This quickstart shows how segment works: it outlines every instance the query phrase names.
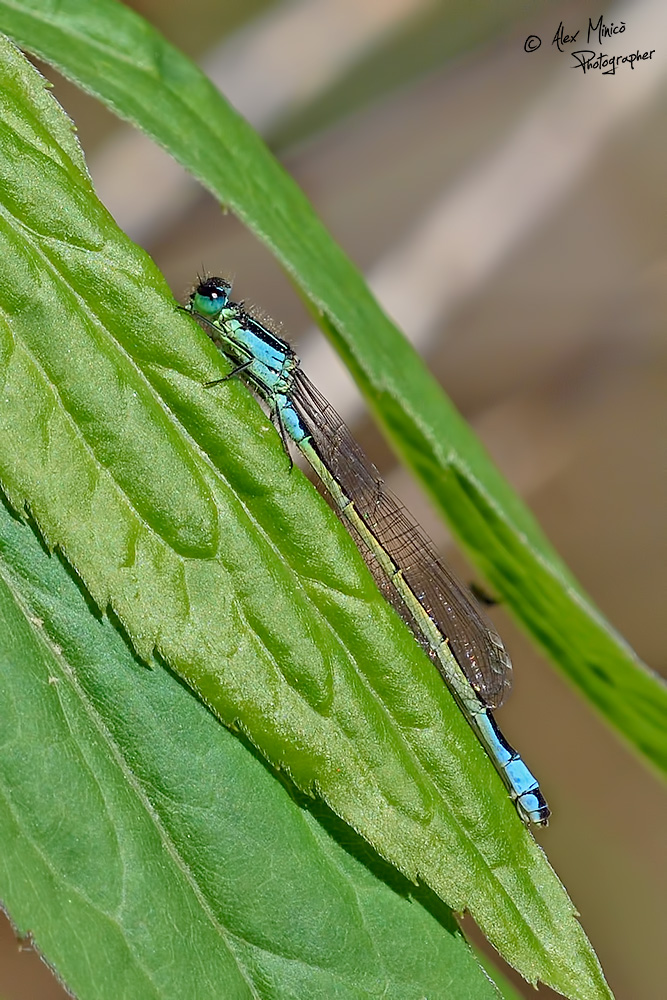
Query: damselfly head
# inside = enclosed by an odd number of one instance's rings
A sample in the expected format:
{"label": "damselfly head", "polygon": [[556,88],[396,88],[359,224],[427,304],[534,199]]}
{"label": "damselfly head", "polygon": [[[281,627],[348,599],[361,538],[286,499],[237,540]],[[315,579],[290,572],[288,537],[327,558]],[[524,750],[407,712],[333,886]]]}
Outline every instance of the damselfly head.
{"label": "damselfly head", "polygon": [[209,277],[199,282],[190,295],[190,308],[193,313],[198,314],[207,319],[215,319],[227,305],[230,299],[231,285],[228,281],[219,277]]}

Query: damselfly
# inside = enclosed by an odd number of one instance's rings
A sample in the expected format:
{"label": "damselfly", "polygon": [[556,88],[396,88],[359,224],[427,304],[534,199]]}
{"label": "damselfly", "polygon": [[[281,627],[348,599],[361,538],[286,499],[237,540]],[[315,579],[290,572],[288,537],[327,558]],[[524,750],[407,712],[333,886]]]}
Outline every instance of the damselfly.
{"label": "damselfly", "polygon": [[230,299],[231,285],[223,279],[213,277],[199,282],[186,309],[203,322],[207,333],[234,366],[229,375],[209,386],[238,375],[267,404],[288,452],[290,439],[307,459],[329,494],[334,508],[354,538],[381,591],[397,609],[434,662],[478,738],[487,751],[524,821],[546,826],[550,812],[535,778],[497,727],[491,711],[501,705],[511,686],[511,661],[498,634],[474,598],[441,561],[432,544],[406,510],[384,486],[375,466],[368,460],[337,413],[306,377],[291,346]]}

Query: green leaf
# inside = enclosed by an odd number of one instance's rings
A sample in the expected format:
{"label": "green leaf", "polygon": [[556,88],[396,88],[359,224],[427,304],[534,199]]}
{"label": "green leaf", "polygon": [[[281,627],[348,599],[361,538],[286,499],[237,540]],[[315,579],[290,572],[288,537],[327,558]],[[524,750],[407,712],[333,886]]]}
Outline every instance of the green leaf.
{"label": "green leaf", "polygon": [[322,807],[303,809],[249,748],[233,736],[157,662],[147,670],[107,619],[94,616],[77,584],[60,560],[46,553],[29,527],[19,524],[0,503],[0,685],[4,709],[0,717],[0,896],[21,931],[27,932],[79,998],[158,997],[295,997],[496,998],[498,993],[477,964],[452,915],[422,892],[417,894],[434,912],[410,898],[410,890]]}
{"label": "green leaf", "polygon": [[412,349],[379,308],[360,275],[322,226],[302,192],[274,159],[260,139],[193,64],[137,15],[111,0],[87,4],[71,0],[50,4],[37,0],[23,0],[19,5],[0,1],[0,28],[152,136],[265,241],[292,277],[343,356],[396,449],[417,474],[474,561],[526,627],[569,678],[625,739],[661,772],[667,773],[667,688],[636,657],[573,580],[525,508],[503,481],[474,437]]}
{"label": "green leaf", "polygon": [[201,385],[225,371],[223,359],[193,320],[177,310],[164,282],[147,255],[129,242],[95,198],[75,140],[39,75],[5,43],[0,68],[0,480],[15,511],[29,510],[49,548],[57,547],[79,575],[98,608],[112,608],[140,655],[149,660],[154,649],[228,726],[239,730],[304,793],[316,791],[335,813],[408,879],[426,883],[454,910],[468,909],[497,949],[531,981],[541,980],[578,999],[610,996],[599,967],[567,896],[509,801],[498,776],[429,662],[375,586],[351,539],[305,477],[293,469],[255,400],[237,383],[209,393]]}

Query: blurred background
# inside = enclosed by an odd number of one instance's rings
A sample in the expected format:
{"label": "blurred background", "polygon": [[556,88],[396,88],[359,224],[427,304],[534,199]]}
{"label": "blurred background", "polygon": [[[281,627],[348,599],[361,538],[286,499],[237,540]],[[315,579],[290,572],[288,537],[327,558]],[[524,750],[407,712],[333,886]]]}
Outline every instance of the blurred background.
{"label": "blurred background", "polygon": [[[602,8],[574,2],[434,2],[430,0],[171,0],[143,0],[130,4],[203,66],[233,104],[255,125],[302,187],[343,248],[364,271],[379,300],[411,339],[594,601],[652,669],[665,673],[663,645],[665,465],[660,430],[667,373],[664,329],[667,310],[667,5],[655,0],[609,6],[603,22],[627,25],[623,34],[584,45],[589,16],[596,23]],[[532,646],[500,607],[491,610],[515,661],[515,691],[498,721],[540,779],[553,811],[553,823],[539,838],[576,905],[618,1000],[664,997],[667,802],[663,788]],[[40,66],[76,124],[98,193],[122,227],[153,256],[181,301],[200,270],[235,276],[235,296],[260,306],[298,347],[307,372],[338,409],[387,479],[465,580],[475,579],[420,492],[368,419],[358,394],[309,319],[296,292],[263,246],[153,145],[44,66]],[[66,995],[25,943],[19,947],[3,917],[0,928],[0,993],[5,1000],[50,999]],[[572,47],[619,55],[656,46],[651,59],[608,75],[573,67]],[[581,30],[575,46],[551,44],[561,22],[566,35]],[[535,991],[514,977],[518,993],[531,998]],[[482,941],[469,920],[463,923],[476,944]]]}

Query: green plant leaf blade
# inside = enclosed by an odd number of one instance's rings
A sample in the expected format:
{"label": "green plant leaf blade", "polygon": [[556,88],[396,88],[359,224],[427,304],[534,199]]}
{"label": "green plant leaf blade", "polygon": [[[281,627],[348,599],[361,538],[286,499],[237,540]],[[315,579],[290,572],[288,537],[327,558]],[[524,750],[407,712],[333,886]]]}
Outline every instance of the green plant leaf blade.
{"label": "green plant leaf blade", "polygon": [[2,51],[0,91],[20,97],[21,109],[3,106],[0,173],[13,179],[6,201],[0,198],[0,385],[0,480],[17,512],[28,507],[48,545],[61,549],[100,608],[112,607],[142,657],[158,653],[230,727],[239,729],[304,792],[316,790],[332,809],[408,879],[426,882],[452,909],[469,910],[496,948],[531,981],[543,980],[571,997],[609,997],[601,971],[567,896],[527,831],[523,828],[494,770],[423,653],[376,589],[352,541],[304,477],[293,470],[255,401],[236,383],[217,393],[203,391],[202,384],[224,371],[224,362],[193,321],[179,312],[149,258],[126,239],[96,202],[74,140],[36,73],[6,44]]}
{"label": "green plant leaf blade", "polygon": [[199,997],[387,997],[496,998],[497,992],[477,964],[452,915],[440,905],[437,919],[399,884],[397,892],[354,856],[362,850],[348,831],[345,849],[326,830],[336,824],[321,806],[312,813],[300,807],[255,755],[228,731],[163,667],[139,663],[110,621],[93,616],[83,594],[60,560],[46,553],[29,527],[18,523],[0,503],[0,683],[4,710],[0,724],[0,897],[23,934],[30,930],[34,942],[78,997]]}
{"label": "green plant leaf blade", "polygon": [[350,367],[364,394],[398,451],[417,474],[476,564],[524,625],[571,680],[627,742],[663,774],[667,773],[667,688],[638,659],[575,583],[529,514],[496,471],[474,437],[411,348],[379,308],[359,274],[319,222],[306,198],[266,149],[260,138],[230,107],[197,68],[137,15],[111,0],[86,5],[73,0],[52,4],[31,0],[17,4],[0,0],[0,28],[152,136],[267,243],[297,284]]}

